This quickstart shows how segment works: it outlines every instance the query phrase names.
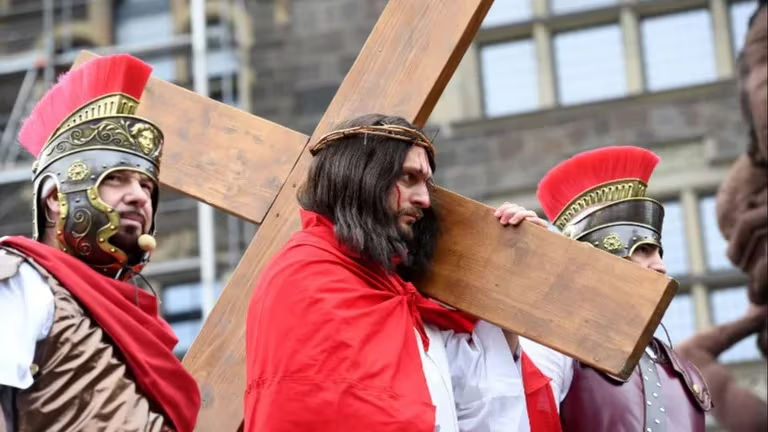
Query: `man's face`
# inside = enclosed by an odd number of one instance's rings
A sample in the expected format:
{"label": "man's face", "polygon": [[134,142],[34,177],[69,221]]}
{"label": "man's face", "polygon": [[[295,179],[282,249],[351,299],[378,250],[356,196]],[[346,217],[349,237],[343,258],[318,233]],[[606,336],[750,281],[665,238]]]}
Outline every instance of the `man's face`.
{"label": "man's face", "polygon": [[139,236],[150,231],[153,218],[152,195],[156,184],[147,176],[137,172],[126,170],[118,170],[110,173],[102,180],[99,186],[99,194],[102,200],[120,214],[120,229],[110,240],[114,245],[120,248],[130,255],[139,251],[137,240]]}
{"label": "man's face", "polygon": [[629,259],[633,262],[645,268],[664,274],[667,272],[666,267],[661,257],[659,249],[657,246],[650,244],[640,244],[633,252]]}
{"label": "man's face", "polygon": [[749,106],[758,141],[758,147],[762,157],[768,156],[768,121],[766,117],[768,113],[768,88],[767,84],[768,76],[768,62],[766,54],[768,47],[768,8],[764,7],[757,16],[752,27],[748,33],[743,53],[749,72],[744,83],[748,98]]}
{"label": "man's face", "polygon": [[402,172],[394,187],[390,192],[389,201],[390,207],[397,220],[398,229],[405,238],[409,239],[413,237],[412,225],[423,216],[422,210],[430,207],[430,187],[432,180],[432,173],[426,151],[423,147],[413,146],[408,153],[402,167]]}

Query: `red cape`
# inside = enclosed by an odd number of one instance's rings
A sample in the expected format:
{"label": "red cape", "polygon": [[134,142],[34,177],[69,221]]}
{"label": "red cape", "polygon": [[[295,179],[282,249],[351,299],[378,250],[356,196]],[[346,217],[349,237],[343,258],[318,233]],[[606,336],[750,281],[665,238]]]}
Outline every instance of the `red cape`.
{"label": "red cape", "polygon": [[[249,308],[246,331],[247,381],[244,422],[246,432],[343,431],[388,432],[434,432],[435,412],[424,375],[414,330],[420,334],[426,350],[428,341],[422,319],[441,328],[471,333],[475,320],[465,314],[447,309],[421,296],[412,284],[404,282],[396,274],[387,274],[381,269],[367,268],[335,239],[332,223],[313,212],[301,211],[302,227],[275,256],[259,278]],[[547,390],[552,388],[547,385],[531,390]]]}
{"label": "red cape", "polygon": [[[196,422],[201,400],[196,381],[183,367],[172,351],[178,341],[171,328],[158,314],[158,305],[155,297],[129,284],[102,276],[81,261],[72,256],[50,247],[23,237],[7,237],[0,241],[0,246],[6,246],[22,252],[48,271],[60,284],[72,294],[113,341],[125,358],[127,365],[143,393],[160,407],[179,432],[192,432]],[[135,304],[137,295],[139,305]]]}

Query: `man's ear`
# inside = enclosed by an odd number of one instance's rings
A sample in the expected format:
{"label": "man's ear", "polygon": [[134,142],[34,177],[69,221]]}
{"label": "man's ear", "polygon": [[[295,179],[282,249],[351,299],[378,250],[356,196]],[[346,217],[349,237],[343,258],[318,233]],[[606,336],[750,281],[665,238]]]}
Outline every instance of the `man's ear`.
{"label": "man's ear", "polygon": [[50,217],[55,217],[59,215],[60,211],[60,207],[58,199],[58,191],[56,187],[54,187],[44,200],[46,214]]}

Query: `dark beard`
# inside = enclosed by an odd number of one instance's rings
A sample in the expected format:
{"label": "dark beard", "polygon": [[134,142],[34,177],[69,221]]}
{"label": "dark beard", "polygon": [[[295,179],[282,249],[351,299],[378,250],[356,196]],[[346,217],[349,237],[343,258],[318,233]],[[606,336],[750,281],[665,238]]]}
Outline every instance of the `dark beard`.
{"label": "dark beard", "polygon": [[430,271],[439,233],[439,226],[436,215],[432,209],[428,208],[423,210],[423,217],[411,225],[411,232],[406,232],[398,225],[398,231],[401,235],[402,242],[406,245],[408,253],[403,261],[396,269],[398,274],[406,281],[412,282],[416,284],[427,275]]}
{"label": "dark beard", "polygon": [[122,226],[118,232],[109,239],[110,243],[125,252],[129,259],[129,263],[133,263],[143,255],[144,251],[140,249],[138,242],[138,238],[141,234],[137,228]]}

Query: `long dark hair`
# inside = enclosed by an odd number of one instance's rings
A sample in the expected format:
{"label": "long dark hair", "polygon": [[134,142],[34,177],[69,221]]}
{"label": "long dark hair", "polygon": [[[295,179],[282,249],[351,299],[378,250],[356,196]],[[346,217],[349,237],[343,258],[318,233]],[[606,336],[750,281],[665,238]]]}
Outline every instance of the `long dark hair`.
{"label": "long dark hair", "polygon": [[[431,208],[423,209],[423,217],[413,225],[413,236],[408,238],[399,233],[395,211],[389,207],[388,195],[402,174],[402,168],[408,152],[414,146],[411,142],[370,134],[355,134],[338,139],[318,152],[314,158],[305,183],[299,188],[297,199],[302,208],[322,215],[334,222],[336,239],[368,263],[381,266],[388,271],[396,271],[407,280],[415,280],[423,276],[428,270],[435,247],[438,230],[437,220]],[[338,125],[336,130],[362,126],[376,126],[391,125],[407,127],[416,130],[420,130],[400,117],[369,114],[351,120]],[[429,161],[431,168],[435,171],[435,162],[430,154]],[[400,257],[400,263],[396,266],[394,257]]]}

